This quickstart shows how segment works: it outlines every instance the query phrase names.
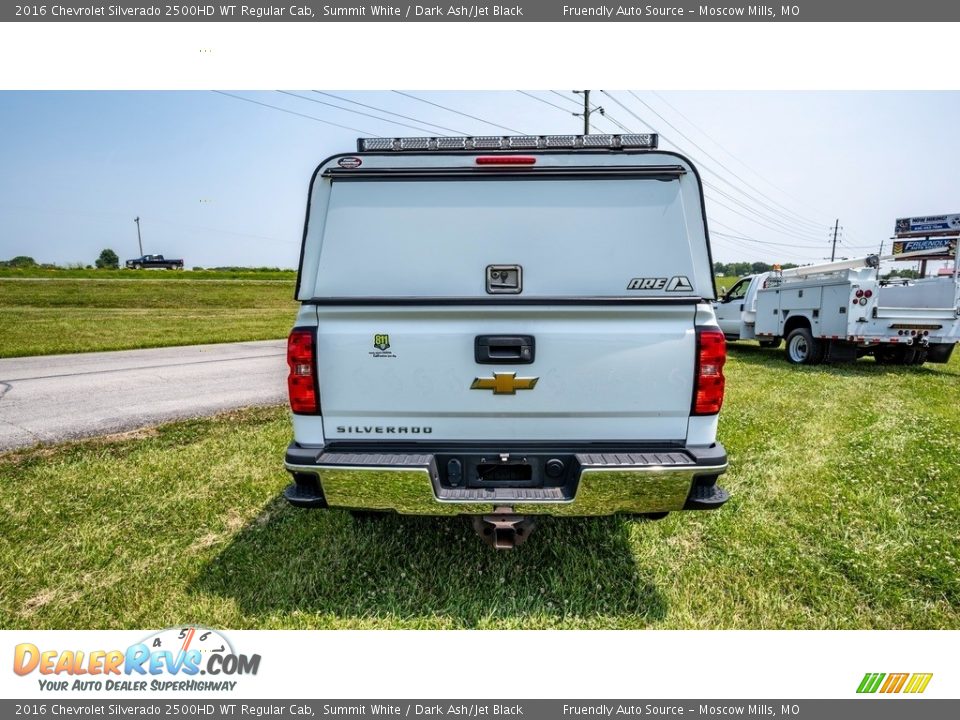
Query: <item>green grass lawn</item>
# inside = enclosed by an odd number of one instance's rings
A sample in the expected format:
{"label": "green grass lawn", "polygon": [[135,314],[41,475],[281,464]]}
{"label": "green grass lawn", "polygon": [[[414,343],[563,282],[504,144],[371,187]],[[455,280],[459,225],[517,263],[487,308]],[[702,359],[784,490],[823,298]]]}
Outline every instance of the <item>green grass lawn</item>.
{"label": "green grass lawn", "polygon": [[279,338],[284,337],[292,326],[297,306],[293,299],[294,280],[210,278],[204,281],[166,280],[170,278],[182,278],[194,273],[167,272],[122,273],[129,279],[53,278],[15,279],[0,272],[0,357],[53,354]]}
{"label": "green grass lawn", "polygon": [[734,495],[717,513],[675,513],[659,523],[625,518],[544,520],[528,542],[513,552],[496,553],[474,536],[465,519],[398,518],[359,521],[342,511],[305,511],[289,508],[279,495],[288,480],[280,463],[290,432],[285,409],[246,410],[214,419],[176,423],[126,436],[0,455],[0,626],[23,628],[157,628],[186,622],[236,628],[960,628],[960,471],[955,437],[959,421],[960,356],[946,366],[890,369],[866,359],[851,366],[789,367],[779,352],[737,343],[728,366],[729,390],[719,432],[733,464],[722,482]]}

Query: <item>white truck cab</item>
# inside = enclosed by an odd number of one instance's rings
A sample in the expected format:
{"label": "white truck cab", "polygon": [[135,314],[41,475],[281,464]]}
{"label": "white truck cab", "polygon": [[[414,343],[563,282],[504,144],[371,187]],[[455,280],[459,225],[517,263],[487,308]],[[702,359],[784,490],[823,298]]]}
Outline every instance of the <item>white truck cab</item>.
{"label": "white truck cab", "polygon": [[296,295],[302,306],[289,342],[289,381],[294,437],[285,459],[293,480],[285,495],[293,505],[423,515],[473,515],[478,532],[495,547],[511,547],[528,536],[534,515],[662,515],[674,510],[719,508],[729,495],[715,483],[728,466],[724,449],[716,440],[717,416],[723,401],[725,344],[710,303],[715,294],[701,185],[696,169],[684,156],[656,150],[656,135],[563,136],[360,139],[357,152],[333,156],[319,166],[311,181]]}
{"label": "white truck cab", "polygon": [[758,275],[746,276],[737,281],[724,295],[720,296],[714,304],[718,325],[729,339],[753,338],[756,319],[756,306],[758,290],[763,287],[769,273],[765,273]]}

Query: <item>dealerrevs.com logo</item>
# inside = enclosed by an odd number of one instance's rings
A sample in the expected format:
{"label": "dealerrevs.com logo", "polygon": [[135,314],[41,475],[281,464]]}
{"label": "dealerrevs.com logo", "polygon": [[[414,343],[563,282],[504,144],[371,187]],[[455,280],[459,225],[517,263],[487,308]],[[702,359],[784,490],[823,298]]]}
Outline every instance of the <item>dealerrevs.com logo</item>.
{"label": "dealerrevs.com logo", "polygon": [[46,691],[107,691],[126,692],[159,691],[233,691],[237,685],[236,677],[257,675],[262,656],[237,653],[228,639],[218,631],[196,626],[184,626],[159,631],[123,650],[46,649],[30,643],[19,643],[14,650],[14,673],[23,677],[35,675],[40,689]]}

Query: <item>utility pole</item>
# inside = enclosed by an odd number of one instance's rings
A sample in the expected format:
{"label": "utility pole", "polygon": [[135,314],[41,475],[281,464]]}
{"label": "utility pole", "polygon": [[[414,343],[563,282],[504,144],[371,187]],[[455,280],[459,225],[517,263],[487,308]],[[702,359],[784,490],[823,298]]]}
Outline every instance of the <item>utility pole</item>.
{"label": "utility pole", "polygon": [[140,227],[140,219],[138,215],[135,219],[135,222],[137,226],[138,244],[139,245],[140,257],[143,257],[144,253],[143,252],[141,236]]}
{"label": "utility pole", "polygon": [[594,110],[591,109],[590,104],[590,90],[585,90],[581,91],[573,90],[574,94],[583,94],[583,113],[572,113],[576,117],[583,117],[584,123],[583,134],[586,135],[590,134],[590,116],[595,112],[601,115],[605,114],[604,108],[598,107]]}
{"label": "utility pole", "polygon": [[833,240],[831,256],[831,262],[835,261],[835,254],[839,224],[839,219],[836,219],[835,226],[833,232]]}

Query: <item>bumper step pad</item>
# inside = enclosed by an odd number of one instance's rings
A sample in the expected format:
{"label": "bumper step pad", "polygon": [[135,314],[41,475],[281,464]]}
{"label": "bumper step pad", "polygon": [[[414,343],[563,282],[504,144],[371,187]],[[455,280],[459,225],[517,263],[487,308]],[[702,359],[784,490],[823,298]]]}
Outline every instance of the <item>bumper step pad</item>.
{"label": "bumper step pad", "polygon": [[328,506],[323,493],[315,477],[308,476],[299,478],[284,489],[283,493],[285,498],[291,505],[301,508],[324,508]]}
{"label": "bumper step pad", "polygon": [[696,509],[705,510],[716,509],[726,503],[730,497],[729,492],[716,484],[710,485],[697,485],[695,484],[683,509],[690,510]]}

